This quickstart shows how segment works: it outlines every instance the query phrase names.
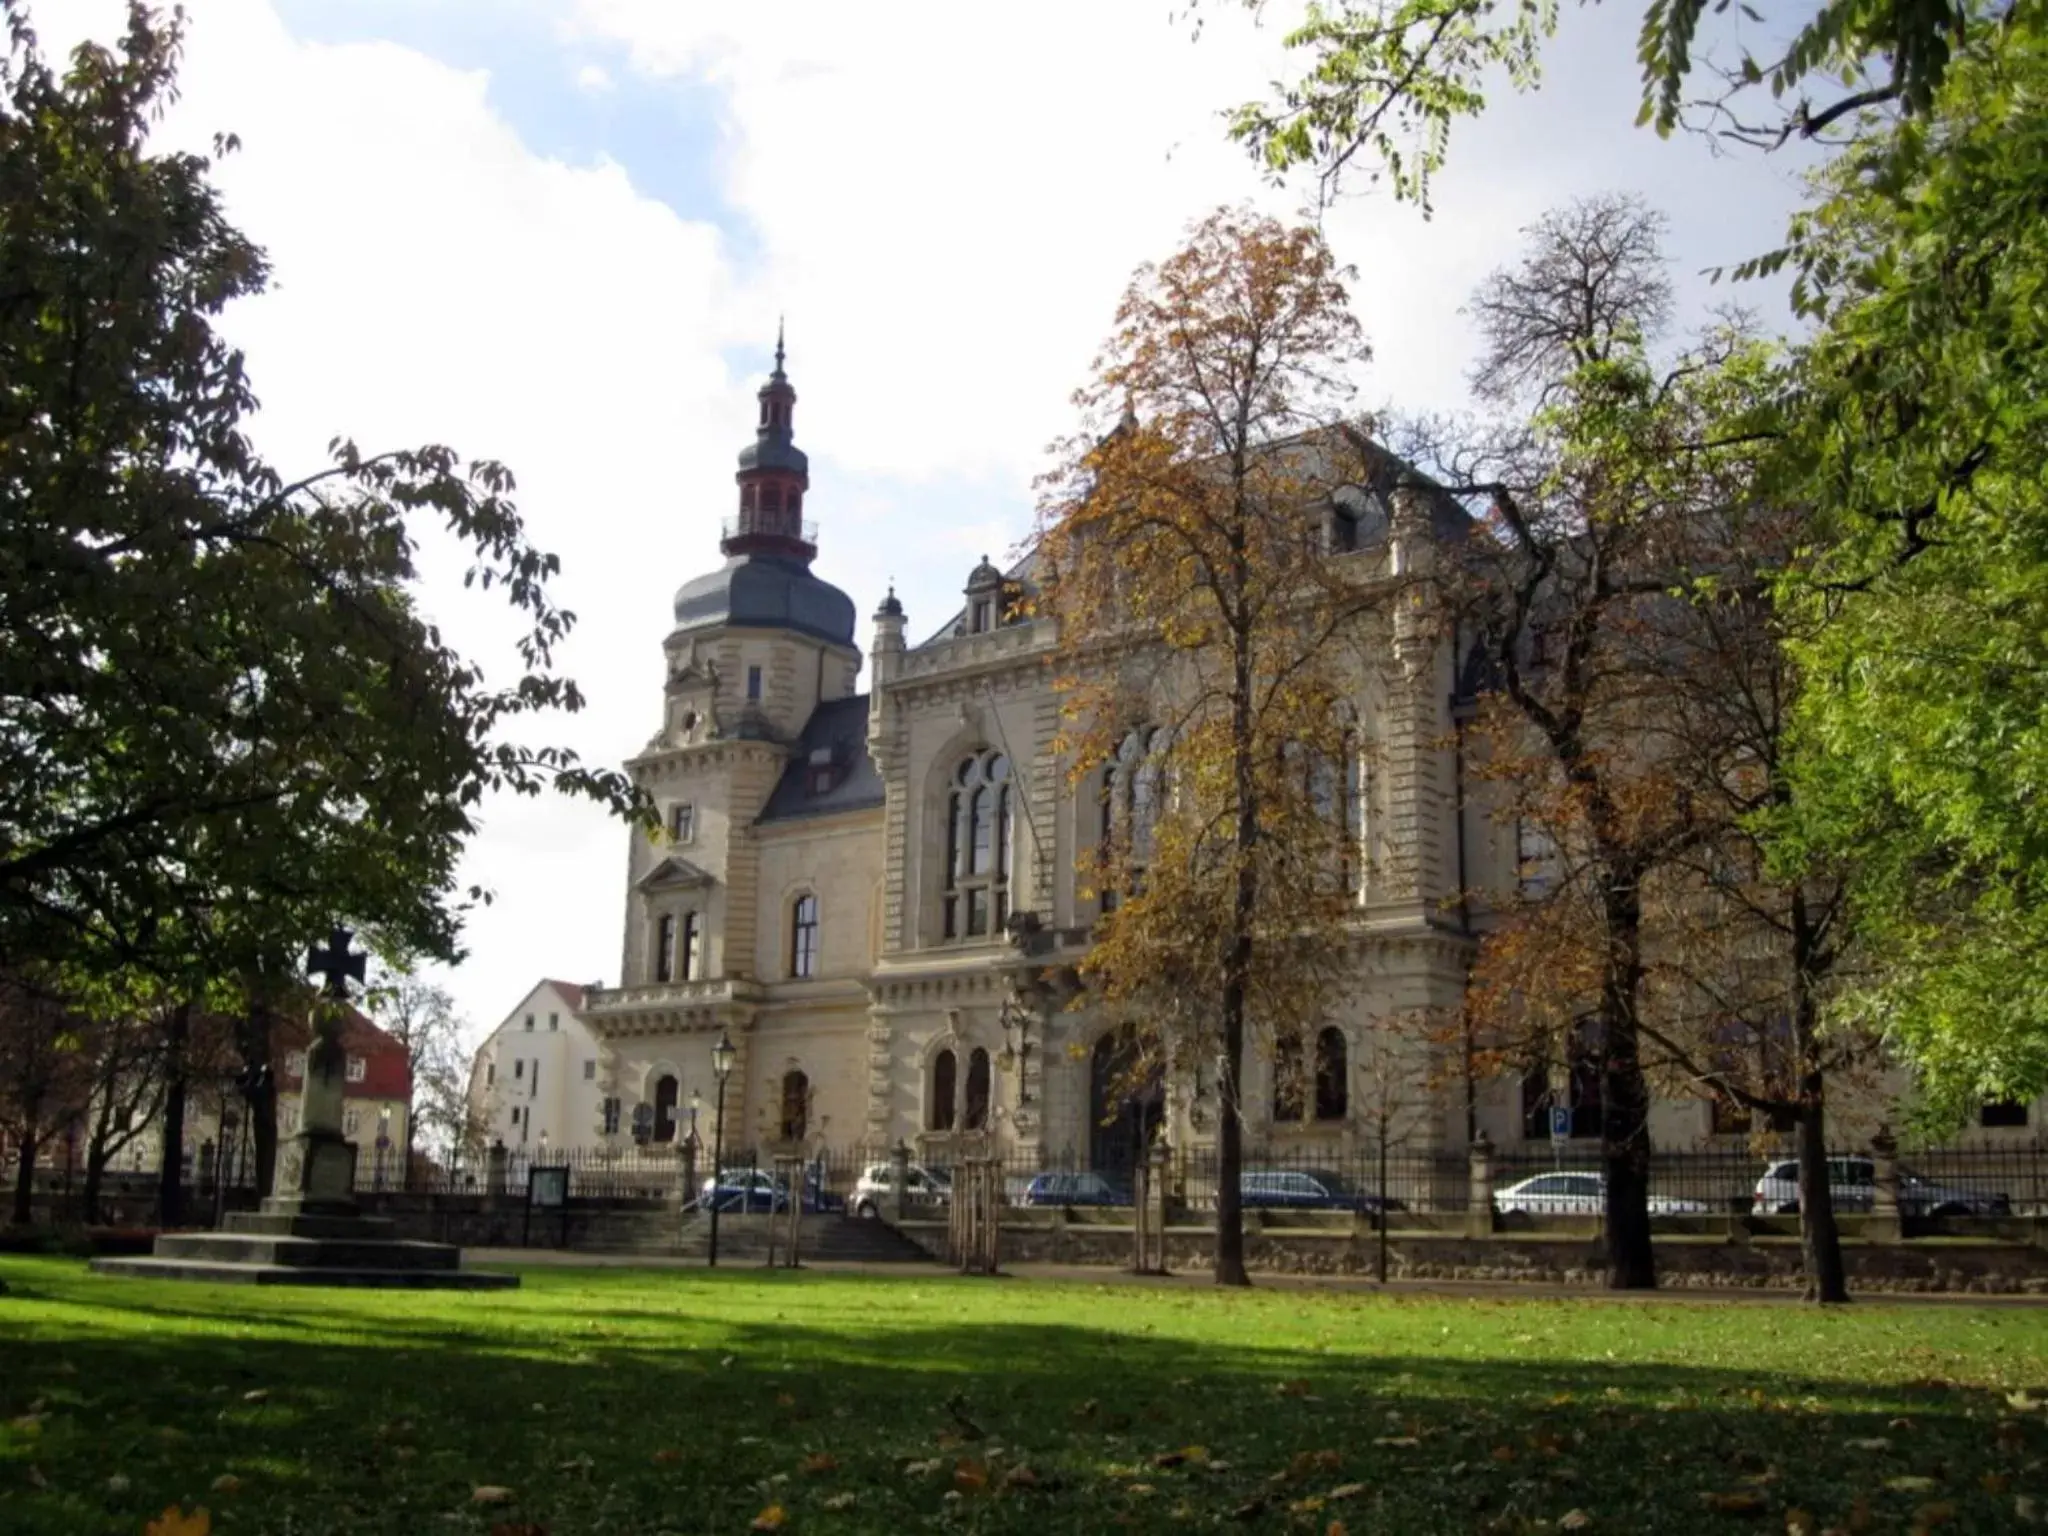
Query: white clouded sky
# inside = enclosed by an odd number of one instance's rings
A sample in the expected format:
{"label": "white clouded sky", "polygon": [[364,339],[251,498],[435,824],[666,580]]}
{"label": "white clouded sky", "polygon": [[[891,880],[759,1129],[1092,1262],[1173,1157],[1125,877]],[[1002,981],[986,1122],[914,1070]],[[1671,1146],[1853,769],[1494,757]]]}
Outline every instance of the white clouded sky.
{"label": "white clouded sky", "polygon": [[[590,707],[552,732],[592,760],[614,763],[643,743],[659,719],[660,648],[674,588],[717,562],[716,540],[777,315],[788,314],[799,440],[811,454],[823,573],[870,613],[893,575],[918,633],[937,625],[979,555],[1003,555],[1029,527],[1032,478],[1134,265],[1169,254],[1182,227],[1218,203],[1250,200],[1285,214],[1301,195],[1269,188],[1221,132],[1218,114],[1280,72],[1277,29],[1218,6],[1198,43],[1159,0],[1047,0],[1020,6],[678,3],[674,0],[188,0],[192,23],[183,99],[165,135],[193,146],[232,129],[245,147],[218,171],[235,218],[272,253],[277,289],[229,316],[265,404],[258,437],[283,469],[301,468],[339,431],[367,449],[436,441],[511,464],[535,541],[563,556],[558,596],[582,621],[562,656]],[[1787,168],[1635,131],[1634,14],[1614,6],[1570,11],[1540,96],[1501,98],[1483,121],[1458,128],[1433,221],[1377,195],[1342,204],[1325,223],[1340,256],[1359,267],[1354,303],[1378,350],[1361,398],[1397,410],[1455,408],[1471,347],[1459,305],[1538,212],[1578,193],[1637,190],[1669,211],[1681,288],[1696,315],[1713,296],[1692,273],[1764,248],[1781,230],[1793,190]],[[498,898],[469,925],[471,957],[448,978],[473,1022],[493,1026],[540,975],[616,980],[625,833],[593,811],[552,800],[491,805],[468,867]],[[459,562],[430,548],[426,604],[458,642],[508,669],[507,623],[459,585]],[[32,0],[46,42],[114,34],[117,0]]]}

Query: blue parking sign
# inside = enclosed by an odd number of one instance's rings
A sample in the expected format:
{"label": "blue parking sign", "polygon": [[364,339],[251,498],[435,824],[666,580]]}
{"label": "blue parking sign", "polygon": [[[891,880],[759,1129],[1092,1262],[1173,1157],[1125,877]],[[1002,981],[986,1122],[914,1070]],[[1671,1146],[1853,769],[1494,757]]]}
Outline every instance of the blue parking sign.
{"label": "blue parking sign", "polygon": [[1570,1138],[1572,1112],[1568,1106],[1552,1106],[1550,1110],[1550,1136],[1553,1141],[1565,1141]]}

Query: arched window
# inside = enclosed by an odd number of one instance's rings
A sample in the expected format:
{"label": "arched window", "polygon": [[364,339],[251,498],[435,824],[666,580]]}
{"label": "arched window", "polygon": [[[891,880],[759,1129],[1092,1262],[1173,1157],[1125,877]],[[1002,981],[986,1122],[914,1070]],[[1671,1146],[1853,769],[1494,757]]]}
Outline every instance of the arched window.
{"label": "arched window", "polygon": [[792,910],[790,974],[796,978],[809,978],[816,975],[818,960],[819,928],[818,902],[815,895],[807,894],[797,898]]}
{"label": "arched window", "polygon": [[1319,1121],[1342,1121],[1348,1115],[1348,1050],[1345,1036],[1334,1026],[1322,1029],[1316,1037],[1314,1095],[1314,1118]]}
{"label": "arched window", "polygon": [[699,914],[693,911],[684,915],[682,922],[682,934],[679,955],[680,961],[679,972],[681,981],[690,981],[701,979],[702,959],[701,955],[702,937],[702,926]]}
{"label": "arched window", "polygon": [[[1101,802],[1101,841],[1103,861],[1113,869],[1119,859],[1127,861],[1128,888],[1135,890],[1142,887],[1144,869],[1150,857],[1154,827],[1165,797],[1165,776],[1159,754],[1163,735],[1154,727],[1141,727],[1125,736],[1105,769]],[[1106,888],[1101,894],[1103,911],[1113,911],[1120,892]]]}
{"label": "arched window", "polygon": [[1303,1119],[1306,1105],[1304,1074],[1304,1054],[1299,1037],[1287,1036],[1275,1042],[1273,1074],[1273,1120],[1294,1122]]}
{"label": "arched window", "polygon": [[955,1119],[957,1062],[954,1051],[942,1048],[933,1059],[928,1119],[929,1128],[934,1131],[948,1131],[953,1128]]}
{"label": "arched window", "polygon": [[657,982],[666,983],[674,980],[675,944],[676,926],[673,914],[662,914],[657,922],[655,935],[654,978]]}
{"label": "arched window", "polygon": [[676,1111],[679,1094],[679,1082],[675,1076],[665,1074],[655,1083],[653,1139],[658,1142],[669,1143],[675,1139],[677,1127]]}
{"label": "arched window", "polygon": [[989,1052],[982,1048],[975,1048],[970,1055],[965,1086],[963,1128],[972,1131],[986,1129],[991,1091],[991,1064]]}
{"label": "arched window", "polygon": [[946,938],[975,937],[1001,932],[1009,914],[1008,885],[1012,864],[1010,763],[1003,753],[985,749],[963,760],[956,768],[948,800],[947,882],[943,905],[943,933]]}
{"label": "arched window", "polygon": [[785,1072],[782,1082],[780,1128],[783,1141],[801,1141],[807,1132],[810,1091],[807,1075],[802,1070],[793,1068]]}

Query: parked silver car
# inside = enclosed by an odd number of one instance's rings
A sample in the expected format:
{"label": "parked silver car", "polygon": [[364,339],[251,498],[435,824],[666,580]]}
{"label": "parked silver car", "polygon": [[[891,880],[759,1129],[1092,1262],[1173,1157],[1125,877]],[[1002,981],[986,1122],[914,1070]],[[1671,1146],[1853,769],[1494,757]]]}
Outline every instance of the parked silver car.
{"label": "parked silver car", "polygon": [[[1494,1193],[1495,1209],[1503,1214],[1598,1216],[1605,1212],[1605,1176],[1599,1172],[1563,1171],[1534,1176]],[[1702,1200],[1653,1194],[1647,1200],[1649,1215],[1710,1215],[1714,1206]]]}
{"label": "parked silver car", "polygon": [[[1898,1203],[1902,1216],[2002,1216],[2011,1214],[2010,1196],[2000,1192],[1984,1193],[1938,1185],[1902,1166],[1898,1171]],[[1868,1213],[1875,1204],[1875,1171],[1872,1159],[1860,1157],[1831,1157],[1828,1161],[1830,1189],[1836,1210],[1848,1213]],[[1790,1158],[1769,1164],[1759,1179],[1752,1196],[1755,1214],[1795,1214],[1799,1211],[1798,1161]]]}
{"label": "parked silver car", "polygon": [[[877,1163],[865,1166],[847,1203],[853,1214],[863,1219],[877,1217],[890,1200],[894,1181],[893,1165],[887,1163]],[[913,1204],[944,1205],[950,1198],[950,1179],[945,1173],[912,1163],[907,1170],[906,1199]]]}

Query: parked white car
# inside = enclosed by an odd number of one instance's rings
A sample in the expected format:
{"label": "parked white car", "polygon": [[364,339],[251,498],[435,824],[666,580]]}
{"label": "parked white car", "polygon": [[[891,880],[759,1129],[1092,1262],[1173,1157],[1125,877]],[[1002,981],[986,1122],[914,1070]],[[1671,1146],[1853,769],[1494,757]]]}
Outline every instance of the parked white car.
{"label": "parked white car", "polygon": [[[887,1163],[876,1163],[864,1167],[849,1199],[849,1209],[860,1218],[875,1218],[889,1202],[893,1188],[893,1166]],[[944,1204],[950,1199],[950,1179],[945,1173],[912,1163],[907,1170],[906,1199],[913,1204]]]}
{"label": "parked white car", "polygon": [[[1903,1167],[1898,1170],[1898,1204],[1902,1216],[2003,1216],[2011,1214],[2011,1198],[2002,1192],[1971,1191],[1936,1184]],[[1860,1157],[1831,1157],[1828,1161],[1830,1190],[1836,1210],[1847,1213],[1868,1213],[1875,1204],[1875,1170],[1873,1160]],[[1799,1211],[1798,1160],[1781,1160],[1768,1166],[1755,1187],[1752,1204],[1757,1214],[1795,1214]]]}
{"label": "parked white car", "polygon": [[[1554,1172],[1528,1178],[1495,1193],[1495,1208],[1503,1214],[1600,1216],[1605,1211],[1605,1176],[1597,1172]],[[1706,1201],[1653,1194],[1647,1200],[1649,1215],[1710,1215],[1714,1208]]]}

